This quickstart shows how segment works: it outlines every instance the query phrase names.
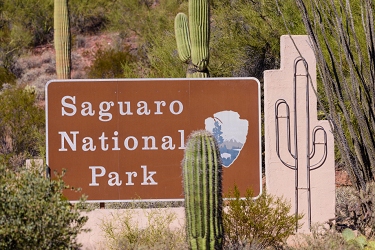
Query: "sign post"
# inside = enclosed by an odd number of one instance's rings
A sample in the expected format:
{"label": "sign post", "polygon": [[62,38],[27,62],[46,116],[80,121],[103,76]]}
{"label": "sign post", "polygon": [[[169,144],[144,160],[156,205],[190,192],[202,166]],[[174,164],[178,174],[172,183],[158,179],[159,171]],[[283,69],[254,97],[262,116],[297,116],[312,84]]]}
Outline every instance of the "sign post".
{"label": "sign post", "polygon": [[50,81],[46,86],[47,150],[47,163],[51,170],[59,172],[66,168],[65,183],[76,188],[83,188],[81,193],[66,190],[65,194],[70,201],[77,201],[82,194],[88,195],[88,201],[102,202],[125,201],[136,199],[149,200],[183,200],[181,166],[185,144],[188,136],[193,130],[204,129],[211,131],[219,142],[220,151],[224,166],[223,175],[224,194],[236,184],[243,193],[251,186],[255,195],[261,194],[260,91],[259,82],[253,78],[209,78],[207,79],[153,79],[85,80],[66,80]]}

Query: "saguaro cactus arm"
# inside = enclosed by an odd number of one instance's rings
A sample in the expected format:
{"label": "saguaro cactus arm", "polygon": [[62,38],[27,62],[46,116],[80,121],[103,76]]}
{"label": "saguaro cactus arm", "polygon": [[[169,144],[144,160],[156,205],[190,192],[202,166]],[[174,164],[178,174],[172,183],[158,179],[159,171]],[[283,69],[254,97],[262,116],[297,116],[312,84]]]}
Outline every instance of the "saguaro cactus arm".
{"label": "saguaro cactus arm", "polygon": [[191,59],[191,48],[190,39],[187,16],[183,13],[178,13],[175,18],[175,33],[177,45],[177,48],[180,60],[185,63],[189,63],[190,57]]}
{"label": "saguaro cactus arm", "polygon": [[71,57],[70,52],[71,54],[70,47],[70,30],[68,10],[68,0],[54,0],[54,43],[56,58],[56,70],[58,79],[71,79]]}
{"label": "saguaro cactus arm", "polygon": [[222,243],[223,234],[222,215],[222,165],[217,144],[212,134],[204,130],[193,133],[189,138],[185,152],[183,163],[183,171],[185,202],[185,207],[188,241],[191,249],[222,249]]}

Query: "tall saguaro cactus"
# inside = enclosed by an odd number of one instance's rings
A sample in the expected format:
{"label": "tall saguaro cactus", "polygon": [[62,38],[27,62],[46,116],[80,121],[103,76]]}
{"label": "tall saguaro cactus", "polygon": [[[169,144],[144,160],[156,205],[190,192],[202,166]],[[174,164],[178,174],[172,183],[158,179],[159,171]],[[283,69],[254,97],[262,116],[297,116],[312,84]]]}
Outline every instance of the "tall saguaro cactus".
{"label": "tall saguaro cactus", "polygon": [[188,241],[191,249],[221,249],[223,242],[222,205],[222,167],[220,155],[216,141],[212,134],[204,130],[200,130],[191,134],[187,143],[183,163],[183,177],[185,200],[185,209]]}
{"label": "tall saguaro cactus", "polygon": [[180,58],[183,62],[188,64],[187,77],[198,78],[204,78],[209,77],[208,67],[209,59],[209,38],[210,34],[209,9],[209,4],[208,0],[189,0],[189,23],[187,16],[183,13],[178,13],[175,19],[175,32],[178,52]]}
{"label": "tall saguaro cactus", "polygon": [[56,55],[56,70],[58,79],[71,79],[71,57],[70,52],[71,54],[70,41],[70,30],[68,10],[68,0],[54,0],[54,44]]}

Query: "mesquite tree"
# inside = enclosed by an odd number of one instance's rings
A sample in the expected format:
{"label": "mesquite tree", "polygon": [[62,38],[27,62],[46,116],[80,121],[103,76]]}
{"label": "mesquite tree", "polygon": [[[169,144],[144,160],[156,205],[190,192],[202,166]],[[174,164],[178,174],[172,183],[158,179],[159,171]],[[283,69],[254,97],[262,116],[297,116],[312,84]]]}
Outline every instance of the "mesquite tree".
{"label": "mesquite tree", "polygon": [[58,79],[71,79],[71,61],[70,28],[69,21],[68,4],[68,0],[55,0],[54,3],[54,45],[56,53],[56,70]]}
{"label": "mesquite tree", "polygon": [[375,47],[374,14],[373,0],[329,0],[325,1],[307,0],[295,0],[302,14],[307,33],[310,37],[316,57],[324,94],[320,99],[334,130],[335,139],[343,160],[352,182],[360,190],[365,190],[368,182],[373,181],[375,172]]}

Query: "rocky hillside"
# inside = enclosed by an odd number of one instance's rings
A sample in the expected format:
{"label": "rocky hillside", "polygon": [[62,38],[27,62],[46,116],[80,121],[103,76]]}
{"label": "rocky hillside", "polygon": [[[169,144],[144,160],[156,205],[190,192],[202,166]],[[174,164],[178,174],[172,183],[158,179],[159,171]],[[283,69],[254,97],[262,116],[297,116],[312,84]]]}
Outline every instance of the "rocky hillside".
{"label": "rocky hillside", "polygon": [[[16,62],[17,82],[19,84],[25,84],[33,86],[37,91],[39,100],[44,100],[44,88],[46,83],[51,80],[56,79],[55,52],[52,44],[47,44],[47,45],[36,47],[32,49],[26,54],[20,57]],[[72,79],[83,79],[87,78],[87,71],[94,61],[96,52],[100,49],[106,50],[120,46],[123,41],[120,41],[119,34],[117,33],[103,33],[98,35],[78,36],[73,40],[72,49]],[[124,42],[134,48],[135,47],[134,38],[129,38]]]}

